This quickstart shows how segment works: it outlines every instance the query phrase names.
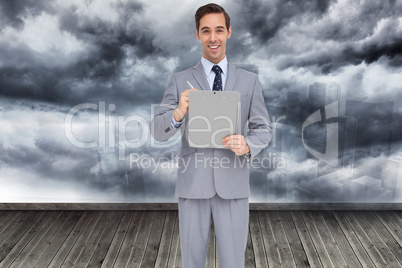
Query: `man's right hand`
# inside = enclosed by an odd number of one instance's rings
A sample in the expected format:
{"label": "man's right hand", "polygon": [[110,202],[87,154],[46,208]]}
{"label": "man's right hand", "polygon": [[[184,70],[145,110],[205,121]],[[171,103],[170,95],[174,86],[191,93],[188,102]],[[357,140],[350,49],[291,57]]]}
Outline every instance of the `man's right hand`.
{"label": "man's right hand", "polygon": [[189,92],[191,91],[198,90],[196,89],[187,89],[186,91],[182,92],[180,98],[178,107],[174,110],[173,115],[176,122],[181,122],[184,117],[187,113],[189,109]]}

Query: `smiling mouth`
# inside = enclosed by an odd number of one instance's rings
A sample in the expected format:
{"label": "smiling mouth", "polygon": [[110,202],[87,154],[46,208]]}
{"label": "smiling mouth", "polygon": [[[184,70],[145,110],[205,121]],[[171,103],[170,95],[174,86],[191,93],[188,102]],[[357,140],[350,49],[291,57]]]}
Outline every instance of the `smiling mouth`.
{"label": "smiling mouth", "polygon": [[212,49],[216,49],[221,45],[209,45],[208,47]]}

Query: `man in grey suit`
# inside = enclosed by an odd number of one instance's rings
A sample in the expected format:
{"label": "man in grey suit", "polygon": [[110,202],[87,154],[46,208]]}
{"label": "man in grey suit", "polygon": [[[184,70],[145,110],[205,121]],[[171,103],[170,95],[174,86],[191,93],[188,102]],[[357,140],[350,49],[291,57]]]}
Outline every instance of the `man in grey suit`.
{"label": "man in grey suit", "polygon": [[[249,163],[269,143],[272,133],[260,83],[257,75],[238,68],[228,62],[226,58],[226,42],[231,36],[230,18],[223,8],[215,4],[209,4],[199,8],[195,15],[197,39],[201,42],[203,54],[200,62],[193,67],[173,75],[168,86],[158,111],[151,123],[151,133],[157,141],[166,141],[180,130],[182,135],[180,157],[176,187],[176,194],[179,199],[179,220],[180,238],[183,267],[190,268],[205,267],[210,227],[213,220],[216,235],[220,264],[222,268],[244,267],[248,230],[249,208]],[[193,90],[220,90],[241,92],[241,133],[225,137],[221,142],[229,149],[200,148],[189,147],[188,128],[189,93]],[[188,80],[196,89],[189,89]]]}

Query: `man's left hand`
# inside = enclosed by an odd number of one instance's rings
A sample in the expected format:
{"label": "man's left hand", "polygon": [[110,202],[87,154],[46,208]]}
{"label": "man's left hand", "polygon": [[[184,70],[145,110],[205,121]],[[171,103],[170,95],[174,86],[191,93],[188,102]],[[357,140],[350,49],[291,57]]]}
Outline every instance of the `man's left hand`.
{"label": "man's left hand", "polygon": [[222,142],[224,146],[232,150],[236,155],[240,156],[250,152],[249,146],[247,144],[243,135],[231,135],[222,139]]}

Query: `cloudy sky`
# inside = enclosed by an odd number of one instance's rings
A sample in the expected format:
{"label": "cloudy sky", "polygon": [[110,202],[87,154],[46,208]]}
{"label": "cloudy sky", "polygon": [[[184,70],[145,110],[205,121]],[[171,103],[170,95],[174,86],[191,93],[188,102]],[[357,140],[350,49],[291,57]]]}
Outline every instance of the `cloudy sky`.
{"label": "cloudy sky", "polygon": [[[71,128],[78,141],[97,141],[99,137],[109,140],[110,134],[98,134],[109,126],[100,127],[98,112],[104,102],[107,116],[138,116],[148,122],[151,117],[151,104],[159,104],[171,73],[185,69],[195,64],[201,58],[201,47],[195,37],[194,12],[204,1],[169,1],[58,0],[14,0],[0,2],[0,201],[49,200],[108,200],[117,196],[92,189],[90,181],[99,173],[97,150],[77,148],[66,136],[66,117],[73,107],[84,104],[96,104],[96,108],[83,109],[75,116]],[[232,35],[228,43],[228,61],[257,70],[268,102],[283,103],[289,91],[297,91],[303,95],[313,82],[335,82],[340,86],[342,99],[357,99],[373,102],[394,101],[392,124],[396,127],[402,127],[402,15],[402,2],[394,0],[387,1],[363,0],[261,1],[232,0],[216,2],[225,7],[232,20]]]}

